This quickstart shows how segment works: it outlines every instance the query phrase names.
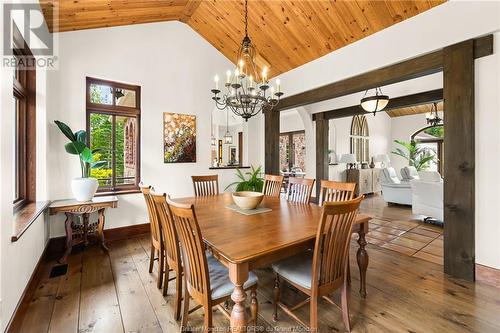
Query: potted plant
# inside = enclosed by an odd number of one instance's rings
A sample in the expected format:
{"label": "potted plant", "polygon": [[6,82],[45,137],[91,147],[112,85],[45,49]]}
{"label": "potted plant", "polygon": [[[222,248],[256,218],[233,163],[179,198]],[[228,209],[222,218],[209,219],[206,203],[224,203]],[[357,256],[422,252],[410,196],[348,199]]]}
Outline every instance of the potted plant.
{"label": "potted plant", "polygon": [[400,148],[396,148],[396,150],[391,153],[400,156],[404,158],[409,161],[409,166],[414,166],[417,171],[421,171],[426,170],[429,166],[429,162],[437,160],[436,154],[431,148],[427,147],[419,147],[418,142],[413,140],[409,143],[401,140],[394,140],[394,142],[400,145],[406,149],[406,152]]}
{"label": "potted plant", "polygon": [[64,147],[67,153],[79,156],[81,171],[81,177],[74,178],[71,183],[72,192],[77,201],[90,201],[94,196],[98,187],[98,180],[90,177],[90,171],[94,168],[100,168],[107,164],[107,161],[95,161],[93,155],[99,151],[98,149],[92,150],[86,145],[87,134],[85,130],[80,130],[76,132],[73,132],[70,127],[61,121],[55,120],[55,123],[64,135],[68,138],[70,142],[66,143]]}
{"label": "potted plant", "polygon": [[251,172],[244,173],[249,176],[251,176],[247,180],[244,175],[240,169],[236,169],[236,176],[241,180],[232,183],[228,185],[225,189],[226,190],[232,186],[236,184],[236,192],[245,191],[262,192],[263,187],[264,183],[264,178],[260,177],[261,171],[261,167],[255,168],[251,165]]}

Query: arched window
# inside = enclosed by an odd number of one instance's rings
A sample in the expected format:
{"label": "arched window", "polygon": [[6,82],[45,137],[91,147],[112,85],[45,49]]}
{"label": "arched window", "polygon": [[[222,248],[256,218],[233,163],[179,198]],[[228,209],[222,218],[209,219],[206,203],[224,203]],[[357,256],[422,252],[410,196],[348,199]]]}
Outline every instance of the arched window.
{"label": "arched window", "polygon": [[369,130],[367,121],[365,115],[357,115],[353,117],[351,125],[350,149],[352,154],[355,154],[357,161],[361,163],[366,162],[368,163],[370,158],[369,149]]}
{"label": "arched window", "polygon": [[428,126],[420,129],[411,135],[411,141],[419,142],[418,144],[429,148],[436,153],[437,157],[437,163],[431,163],[430,170],[437,171],[444,177],[444,125],[438,125],[436,126]]}

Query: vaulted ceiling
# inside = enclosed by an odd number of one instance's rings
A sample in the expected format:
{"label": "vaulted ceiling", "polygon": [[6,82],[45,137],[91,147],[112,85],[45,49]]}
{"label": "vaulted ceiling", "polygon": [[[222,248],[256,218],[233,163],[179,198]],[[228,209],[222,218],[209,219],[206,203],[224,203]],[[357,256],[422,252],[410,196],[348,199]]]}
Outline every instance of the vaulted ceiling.
{"label": "vaulted ceiling", "polygon": [[[430,104],[425,104],[409,107],[396,109],[392,109],[385,112],[391,117],[398,117],[425,113],[430,112],[433,104],[429,103]],[[437,102],[437,107],[438,111],[444,111],[443,106],[443,102],[439,102],[438,104]]]}
{"label": "vaulted ceiling", "polygon": [[[294,0],[279,0],[273,1],[249,0],[249,34],[256,45],[259,53],[257,60],[258,65],[269,64],[271,76],[285,72],[427,10],[446,1],[444,0],[360,0],[356,1]],[[234,62],[244,31],[243,1],[225,0],[135,0],[39,0],[51,31],[68,31],[152,22],[175,20],[185,22],[227,57]],[[58,17],[53,19],[50,8],[58,8]]]}

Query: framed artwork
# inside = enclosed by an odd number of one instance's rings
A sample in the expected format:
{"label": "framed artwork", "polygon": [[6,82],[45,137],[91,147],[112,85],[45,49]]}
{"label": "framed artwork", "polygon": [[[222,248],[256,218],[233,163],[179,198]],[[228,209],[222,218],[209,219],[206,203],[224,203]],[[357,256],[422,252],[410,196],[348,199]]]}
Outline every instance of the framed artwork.
{"label": "framed artwork", "polygon": [[228,164],[235,164],[237,160],[237,150],[235,146],[230,146],[229,149],[229,155]]}
{"label": "framed artwork", "polygon": [[163,115],[163,119],[164,157],[164,163],[189,163],[196,162],[196,116],[183,114],[165,112]]}

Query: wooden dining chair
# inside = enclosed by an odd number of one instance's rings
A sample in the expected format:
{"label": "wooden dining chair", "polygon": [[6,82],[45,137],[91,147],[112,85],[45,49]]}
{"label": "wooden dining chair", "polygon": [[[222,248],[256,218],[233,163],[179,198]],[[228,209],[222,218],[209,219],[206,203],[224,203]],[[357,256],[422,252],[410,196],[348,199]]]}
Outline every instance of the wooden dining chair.
{"label": "wooden dining chair", "polygon": [[165,261],[164,255],[164,251],[161,236],[161,227],[155,210],[153,201],[151,197],[151,186],[146,186],[141,183],[140,188],[145,200],[147,208],[150,226],[151,241],[151,245],[149,267],[149,273],[153,273],[154,261],[158,259],[158,270],[157,287],[161,289],[163,282],[164,261]]}
{"label": "wooden dining chair", "polygon": [[264,183],[262,193],[267,196],[275,197],[279,197],[280,195],[284,177],[282,176],[264,174]]}
{"label": "wooden dining chair", "polygon": [[[153,188],[150,193],[161,229],[163,248],[165,251],[164,276],[163,291],[163,296],[167,295],[169,281],[176,279],[175,317],[177,321],[180,319],[180,315],[182,296],[182,267],[181,256],[178,237],[171,218],[166,199],[168,195],[155,193]],[[175,272],[175,276],[170,279],[170,271]]]}
{"label": "wooden dining chair", "polygon": [[319,201],[319,205],[322,206],[323,202],[328,201],[345,201],[354,199],[356,183],[349,183],[341,182],[326,180],[321,180],[320,197]]}
{"label": "wooden dining chair", "polygon": [[315,180],[313,179],[290,177],[289,179],[287,191],[286,196],[287,200],[294,202],[305,203],[309,203],[313,188]]}
{"label": "wooden dining chair", "polygon": [[193,183],[194,189],[194,193],[196,197],[201,196],[210,196],[219,194],[218,175],[208,175],[204,176],[191,176]]}
{"label": "wooden dining chair", "polygon": [[[347,330],[350,331],[350,325],[348,303],[348,294],[349,290],[346,275],[348,260],[348,253],[353,223],[357,215],[358,209],[363,196],[352,200],[340,202],[324,202],[323,210],[317,232],[314,251],[308,251],[273,264],[273,269],[276,275],[274,290],[274,311],[273,316],[274,320],[278,320],[277,311],[279,307],[305,327],[309,326],[292,312],[310,302],[310,322],[309,327],[311,331],[318,331],[318,302],[321,298],[338,307],[328,295],[341,287],[341,308],[343,320]],[[307,299],[292,307],[288,307],[280,301],[280,278],[307,295]]]}
{"label": "wooden dining chair", "polygon": [[[182,330],[187,326],[188,314],[203,306],[204,314],[204,332],[211,332],[213,328],[212,321],[212,307],[216,306],[230,321],[230,313],[220,304],[230,300],[234,286],[229,279],[229,273],[227,268],[211,255],[206,253],[205,246],[197,220],[193,205],[176,203],[167,198],[168,205],[175,228],[179,238],[184,268],[184,281],[185,285],[183,301]],[[257,279],[256,275],[250,272],[248,280],[243,287],[246,291],[250,290],[251,294],[251,302],[252,322],[256,325],[258,307],[256,297],[257,283]],[[199,304],[189,311],[190,296]]]}

